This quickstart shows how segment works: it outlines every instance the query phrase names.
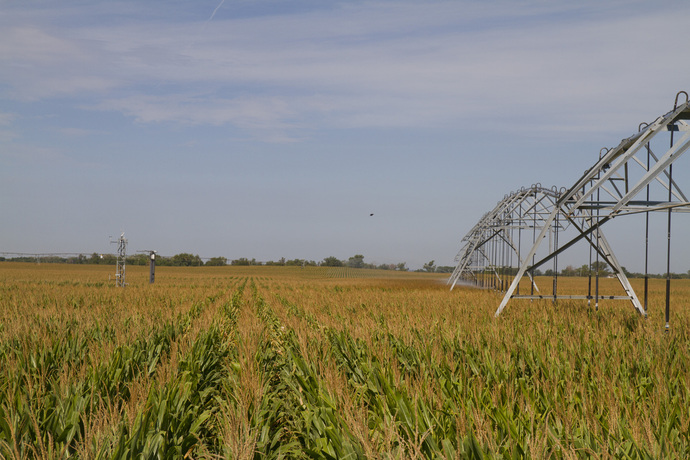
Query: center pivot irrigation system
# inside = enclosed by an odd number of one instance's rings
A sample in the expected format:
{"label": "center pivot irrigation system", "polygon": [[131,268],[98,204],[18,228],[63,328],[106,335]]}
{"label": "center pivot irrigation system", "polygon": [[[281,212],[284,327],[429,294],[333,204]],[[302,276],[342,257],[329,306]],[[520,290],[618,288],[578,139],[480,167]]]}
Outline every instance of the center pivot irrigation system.
{"label": "center pivot irrigation system", "polygon": [[[460,280],[504,292],[504,296],[494,315],[498,317],[511,299],[587,299],[589,303],[593,300],[597,309],[600,298],[628,300],[641,315],[646,316],[648,291],[649,233],[649,212],[666,212],[666,304],[665,309],[666,329],[669,329],[671,233],[672,213],[690,212],[690,203],[673,176],[673,164],[690,146],[690,104],[686,91],[676,94],[674,109],[650,123],[640,123],[637,133],[621,141],[617,147],[600,151],[598,160],[569,188],[546,188],[538,184],[508,194],[490,212],[486,213],[462,240],[464,244],[456,257],[457,266],[448,280],[452,290]],[[645,278],[643,303],[639,300],[602,230],[602,226],[614,218],[634,214],[643,214],[645,219]],[[587,245],[589,252],[589,268],[596,267],[593,286],[591,270],[586,295],[558,295],[558,256],[576,244]],[[599,291],[599,268],[607,265],[623,289],[623,295],[602,295]],[[533,276],[536,270],[548,262],[553,264],[552,288],[548,294],[540,292]]]}

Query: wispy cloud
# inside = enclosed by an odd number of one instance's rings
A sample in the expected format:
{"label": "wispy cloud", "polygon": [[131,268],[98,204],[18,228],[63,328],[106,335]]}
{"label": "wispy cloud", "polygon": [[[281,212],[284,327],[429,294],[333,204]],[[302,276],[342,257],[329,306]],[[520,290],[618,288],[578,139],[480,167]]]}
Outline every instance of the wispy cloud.
{"label": "wispy cloud", "polygon": [[[54,148],[9,142],[0,149],[0,158],[8,160],[18,161],[22,163],[32,163],[36,165],[55,165],[68,163],[72,163],[70,159],[60,151]],[[14,137],[8,140],[13,140]]]}
{"label": "wispy cloud", "polygon": [[297,140],[288,134],[289,129],[296,127],[290,120],[295,114],[285,101],[277,97],[239,97],[231,99],[206,95],[176,94],[161,96],[133,96],[106,100],[95,106],[89,107],[92,109],[118,111],[135,118],[138,123],[158,123],[169,122],[187,125],[233,125],[247,132],[252,133],[254,137],[273,142],[287,142]]}
{"label": "wispy cloud", "polygon": [[16,114],[10,113],[6,113],[0,112],[0,144],[5,144],[15,140],[17,136],[16,132],[12,129],[12,125],[13,121],[17,118]]}
{"label": "wispy cloud", "polygon": [[[254,132],[272,132],[286,138],[299,137],[299,129],[312,126],[379,127],[435,126],[440,123],[485,126],[489,119],[519,131],[547,115],[553,129],[611,129],[613,115],[641,105],[644,114],[660,99],[667,100],[686,83],[690,64],[678,58],[675,46],[659,46],[659,35],[663,30],[665,43],[684,42],[685,16],[674,9],[690,9],[682,4],[652,11],[638,4],[623,14],[610,12],[594,3],[580,5],[500,2],[490,5],[467,2],[403,3],[361,3],[286,15],[263,14],[247,18],[229,18],[215,12],[201,29],[201,18],[164,24],[132,18],[95,27],[3,27],[0,40],[0,76],[14,96],[33,99],[71,95],[87,101],[86,106],[120,111],[142,123],[228,124]],[[622,126],[629,126],[630,121],[619,117]],[[592,117],[575,116],[586,110]]]}
{"label": "wispy cloud", "polygon": [[10,113],[6,113],[0,112],[0,126],[6,126],[11,124],[13,120],[17,118],[16,114]]}
{"label": "wispy cloud", "polygon": [[72,138],[76,138],[90,136],[96,134],[103,134],[106,132],[101,130],[95,130],[85,129],[79,128],[68,127],[64,128],[61,128],[58,130],[60,134]]}

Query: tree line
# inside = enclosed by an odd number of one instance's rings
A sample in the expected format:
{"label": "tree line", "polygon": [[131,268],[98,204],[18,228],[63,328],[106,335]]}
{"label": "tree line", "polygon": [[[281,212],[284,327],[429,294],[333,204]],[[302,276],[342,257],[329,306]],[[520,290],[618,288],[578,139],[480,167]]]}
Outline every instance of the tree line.
{"label": "tree line", "polygon": [[298,266],[345,267],[367,269],[393,270],[404,271],[409,270],[405,262],[393,264],[375,264],[364,262],[364,255],[357,254],[345,260],[341,260],[334,256],[329,256],[318,262],[313,260],[301,259],[294,259],[290,260],[283,258],[276,261],[271,260],[266,262],[259,262],[254,259],[241,258],[230,261],[230,265],[254,265],[277,266]]}
{"label": "tree line", "polygon": [[[563,277],[584,277],[593,276],[606,277],[613,276],[613,272],[608,264],[602,261],[594,261],[591,265],[587,264],[577,267],[569,265],[560,270],[555,270],[551,268],[543,270],[537,269],[532,270],[533,276],[553,276],[556,274]],[[499,275],[516,275],[518,271],[518,267],[496,267],[491,269],[487,268],[487,272],[493,272],[494,268]],[[627,278],[644,278],[646,274],[638,272],[632,272],[622,265],[622,270]],[[690,278],[690,270],[685,273],[671,273],[671,278],[676,279],[686,279]],[[647,273],[648,278],[665,278],[667,273]]]}
{"label": "tree line", "polygon": [[[224,266],[228,265],[243,266],[300,266],[343,267],[386,270],[409,271],[406,262],[391,264],[377,264],[364,262],[364,255],[357,254],[345,260],[341,260],[334,256],[327,257],[320,261],[301,259],[289,259],[283,258],[262,262],[255,259],[241,258],[229,260],[225,257],[214,257],[204,260],[198,254],[180,253],[173,256],[156,256],[156,266],[182,266],[186,267],[203,266]],[[46,255],[23,255],[9,258],[0,256],[0,261],[43,263],[87,264],[108,265],[117,265],[117,255],[93,253],[89,255],[81,254],[72,256]],[[559,276],[571,277],[578,276],[597,276],[604,277],[611,276],[612,272],[608,264],[603,261],[599,261],[577,267],[569,265],[557,272]],[[456,267],[450,266],[437,266],[432,259],[416,272],[442,273],[452,273]],[[149,254],[143,253],[126,256],[126,265],[140,265],[144,266],[149,264]],[[494,267],[500,275],[516,275],[519,268],[513,267]],[[533,270],[533,276],[554,276],[555,270],[550,268],[543,270],[537,269]],[[643,278],[646,274],[637,272],[631,272],[622,266],[624,274],[629,278]],[[671,273],[671,279],[690,279],[690,270],[685,273]],[[658,274],[648,273],[648,278],[666,278],[666,273]]]}
{"label": "tree line", "polygon": [[[266,262],[262,262],[255,259],[241,258],[229,260],[225,257],[212,257],[205,261],[198,254],[180,253],[170,257],[156,255],[156,266],[224,266],[228,265],[243,266],[301,266],[349,267],[354,268],[409,271],[405,261],[394,264],[378,264],[365,263],[363,255],[359,254],[353,256],[346,260],[341,260],[334,256],[329,256],[318,262],[305,259],[293,259],[289,260],[284,257],[276,261],[271,260]],[[117,261],[117,256],[113,254],[103,254],[93,253],[89,256],[82,254],[67,257],[55,255],[26,255],[10,258],[0,257],[0,261],[79,264],[116,265]],[[150,256],[144,253],[127,256],[125,263],[129,265],[148,265]]]}
{"label": "tree line", "polygon": [[[12,258],[0,257],[0,261],[21,262],[47,263],[83,264],[106,265],[116,265],[117,261],[117,256],[113,254],[103,254],[93,253],[88,256],[83,254],[79,254],[74,256],[44,255],[40,254],[32,255],[24,255]],[[161,266],[192,266],[215,265],[226,265],[227,259],[222,257],[218,258],[212,258],[205,262],[197,255],[185,253],[181,253],[170,257],[160,256],[156,256],[156,265]],[[150,256],[147,254],[141,253],[127,256],[125,262],[128,265],[148,265]]]}

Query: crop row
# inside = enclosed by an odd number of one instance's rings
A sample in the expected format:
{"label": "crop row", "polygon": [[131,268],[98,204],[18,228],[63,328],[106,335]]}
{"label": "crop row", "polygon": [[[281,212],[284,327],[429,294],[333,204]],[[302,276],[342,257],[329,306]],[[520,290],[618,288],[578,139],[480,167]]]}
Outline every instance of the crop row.
{"label": "crop row", "polygon": [[143,407],[135,414],[133,423],[127,423],[127,417],[123,417],[115,441],[107,448],[101,449],[97,457],[114,459],[153,458],[171,459],[195,457],[200,454],[218,456],[223,450],[221,431],[222,410],[227,410],[230,404],[224,397],[228,394],[222,390],[231,379],[231,375],[237,371],[237,322],[246,280],[237,289],[229,300],[223,302],[211,325],[203,330],[191,345],[187,354],[181,358],[173,378],[160,387],[151,386]]}
{"label": "crop row", "polygon": [[253,286],[253,300],[257,314],[265,326],[266,335],[257,356],[264,384],[262,406],[253,425],[262,432],[256,443],[256,452],[261,456],[271,457],[352,458],[364,458],[363,448],[338,410],[336,400],[318,374],[316,364],[304,357],[293,331],[285,328],[272,308]]}
{"label": "crop row", "polygon": [[[13,363],[12,369],[5,368],[0,381],[0,455],[9,458],[23,458],[37,456],[69,457],[76,453],[91,422],[92,415],[104,408],[117,412],[130,398],[131,381],[138,378],[152,378],[160,361],[169,353],[172,343],[189,329],[192,323],[215,298],[210,296],[206,301],[195,304],[174,322],[163,324],[146,336],[131,343],[118,346],[106,361],[88,366],[89,346],[97,342],[99,331],[70,335],[54,341],[52,346],[27,350],[22,347],[7,347],[2,361]],[[65,366],[84,367],[84,375],[71,378],[63,376]]]}
{"label": "crop row", "polygon": [[[471,340],[435,331],[412,329],[405,333],[405,340],[388,331],[386,321],[381,321],[362,338],[354,339],[349,328],[324,327],[313,312],[278,295],[288,314],[305,321],[311,330],[320,332],[330,344],[327,355],[334,357],[356,400],[366,406],[371,437],[379,451],[397,449],[407,454],[417,454],[427,457],[549,457],[605,455],[628,458],[678,458],[690,455],[690,411],[684,401],[690,400],[690,390],[686,379],[687,345],[680,337],[668,338],[666,351],[626,339],[614,351],[606,346],[606,340],[615,341],[616,335],[603,340],[601,336],[580,334],[580,342],[569,342],[560,338],[535,342],[532,335],[525,333],[510,337],[482,337]],[[384,443],[379,434],[392,430],[399,436],[398,441]]]}
{"label": "crop row", "polygon": [[[370,440],[380,452],[384,450],[395,456],[419,456],[438,458],[483,458],[484,451],[470,430],[466,436],[462,435],[457,424],[457,417],[451,412],[436,409],[420,399],[412,397],[404,386],[396,384],[393,374],[370,350],[362,340],[354,340],[346,331],[339,331],[321,326],[316,318],[297,305],[282,297],[278,296],[288,312],[308,322],[311,328],[321,330],[325,341],[329,346],[328,354],[334,359],[345,378],[355,401],[366,408]],[[384,434],[392,431],[393,435],[387,438]]]}

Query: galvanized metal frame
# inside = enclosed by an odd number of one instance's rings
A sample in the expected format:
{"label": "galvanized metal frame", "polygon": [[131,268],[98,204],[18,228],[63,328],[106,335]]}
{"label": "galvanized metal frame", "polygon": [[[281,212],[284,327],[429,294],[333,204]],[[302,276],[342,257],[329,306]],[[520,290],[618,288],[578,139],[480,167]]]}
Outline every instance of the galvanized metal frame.
{"label": "galvanized metal frame", "polygon": [[[671,213],[690,212],[690,202],[673,177],[671,165],[690,148],[690,103],[685,92],[677,94],[675,108],[649,124],[641,124],[637,133],[621,141],[617,147],[600,151],[599,158],[569,189],[544,188],[537,184],[505,196],[492,211],[484,215],[463,239],[464,244],[456,258],[457,266],[448,281],[452,289],[461,278],[477,281],[477,273],[490,268],[498,272],[495,260],[482,249],[492,244],[503,244],[503,251],[509,251],[517,256],[519,267],[509,287],[493,286],[506,293],[494,315],[498,317],[512,298],[586,299],[598,301],[602,296],[596,294],[559,296],[554,282],[553,295],[519,294],[520,280],[527,274],[534,289],[533,271],[581,241],[586,241],[593,252],[610,267],[623,288],[625,295],[604,298],[629,300],[641,315],[646,316],[646,291],[644,308],[635,293],[601,228],[605,224],[614,218],[626,215],[663,211],[668,213],[668,264],[670,268]],[[524,256],[520,250],[521,237],[516,244],[508,234],[516,229],[520,231],[530,228],[535,234],[530,250]],[[535,255],[548,235],[550,243],[546,255],[536,260]],[[668,148],[657,145],[663,141],[661,134],[671,132]],[[575,235],[564,241],[557,241],[567,227]],[[667,295],[666,320],[668,329],[668,303],[670,274],[667,268]],[[687,102],[678,104],[680,94],[685,94]],[[679,133],[678,139],[674,141],[674,133]],[[660,156],[654,151],[664,151]]]}
{"label": "galvanized metal frame", "polygon": [[127,240],[124,236],[124,231],[118,240],[110,242],[118,244],[118,254],[116,266],[116,270],[115,279],[117,287],[126,287],[126,252]]}
{"label": "galvanized metal frame", "polygon": [[[496,278],[496,284],[489,283],[490,287],[495,287],[499,283],[507,284],[503,278],[507,267],[493,254],[486,249],[497,243],[505,247],[502,252],[505,260],[505,250],[509,251],[509,258],[514,255],[521,264],[520,244],[521,238],[517,238],[517,243],[511,235],[516,230],[520,232],[527,229],[541,228],[554,207],[561,192],[554,187],[550,188],[543,187],[539,184],[535,184],[530,187],[521,189],[505,196],[503,200],[499,201],[493,210],[485,214],[463,239],[464,244],[455,259],[458,264],[448,280],[452,290],[460,279],[470,280],[476,284],[484,284],[477,277],[477,273],[491,272]],[[533,290],[540,291],[532,280]]]}

